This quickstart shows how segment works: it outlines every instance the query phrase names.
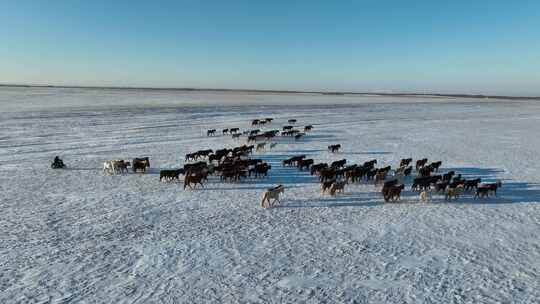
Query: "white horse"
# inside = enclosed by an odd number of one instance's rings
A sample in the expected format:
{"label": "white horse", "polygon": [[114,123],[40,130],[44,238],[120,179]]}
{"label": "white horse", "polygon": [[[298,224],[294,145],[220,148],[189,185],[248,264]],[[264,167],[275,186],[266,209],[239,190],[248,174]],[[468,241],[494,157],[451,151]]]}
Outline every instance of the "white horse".
{"label": "white horse", "polygon": [[107,174],[115,174],[115,167],[113,161],[107,161],[103,163],[103,172]]}
{"label": "white horse", "polygon": [[420,201],[425,203],[433,201],[432,200],[432,194],[430,190],[423,190],[420,194]]}
{"label": "white horse", "polygon": [[123,173],[124,170],[128,170],[126,168],[128,164],[123,161],[125,160],[111,160],[103,163],[103,172],[108,174],[112,174]]}
{"label": "white horse", "polygon": [[273,207],[277,201],[280,205],[281,203],[279,199],[279,194],[284,193],[284,189],[283,185],[277,185],[279,186],[273,188],[269,188],[263,195],[261,203],[261,207],[266,208]]}

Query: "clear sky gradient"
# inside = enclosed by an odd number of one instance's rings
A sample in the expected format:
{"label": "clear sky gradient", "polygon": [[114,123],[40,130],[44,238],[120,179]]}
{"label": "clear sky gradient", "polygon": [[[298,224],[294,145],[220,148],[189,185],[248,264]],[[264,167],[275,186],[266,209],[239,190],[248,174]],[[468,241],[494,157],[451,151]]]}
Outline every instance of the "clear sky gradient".
{"label": "clear sky gradient", "polygon": [[540,95],[540,1],[463,1],[413,1],[275,1],[77,1],[41,1],[8,0],[0,2],[0,83],[80,85],[276,89],[367,91],[401,91],[522,95]]}

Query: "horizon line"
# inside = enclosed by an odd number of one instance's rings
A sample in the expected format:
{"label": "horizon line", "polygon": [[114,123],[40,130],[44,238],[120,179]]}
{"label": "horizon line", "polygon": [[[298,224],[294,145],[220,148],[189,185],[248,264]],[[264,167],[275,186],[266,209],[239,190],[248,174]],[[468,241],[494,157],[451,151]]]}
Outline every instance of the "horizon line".
{"label": "horizon line", "polygon": [[18,84],[0,83],[0,87],[17,87],[40,88],[57,88],[90,89],[132,90],[176,91],[195,92],[227,92],[250,93],[263,93],[286,94],[317,94],[334,96],[353,95],[365,96],[370,95],[390,97],[444,97],[462,98],[491,99],[529,100],[540,100],[540,96],[523,96],[501,95],[479,94],[455,93],[430,93],[408,92],[364,92],[360,91],[310,90],[290,90],[268,89],[244,89],[222,88],[207,88],[185,87],[155,87],[133,86],[95,86],[73,85],[28,84]]}

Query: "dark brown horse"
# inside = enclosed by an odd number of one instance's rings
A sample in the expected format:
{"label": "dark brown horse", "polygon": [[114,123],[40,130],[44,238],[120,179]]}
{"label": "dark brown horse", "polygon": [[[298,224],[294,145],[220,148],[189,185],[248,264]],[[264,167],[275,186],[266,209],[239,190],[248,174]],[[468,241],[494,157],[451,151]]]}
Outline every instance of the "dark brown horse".
{"label": "dark brown horse", "polygon": [[255,168],[255,177],[264,176],[266,177],[268,174],[268,172],[271,168],[271,166],[266,163],[262,163],[255,165],[254,170]]}
{"label": "dark brown horse", "polygon": [[400,167],[405,167],[409,165],[412,161],[412,158],[408,158],[404,159],[401,159],[399,166]]}
{"label": "dark brown horse", "polygon": [[283,166],[287,166],[296,165],[296,163],[300,160],[304,159],[307,156],[305,155],[297,155],[299,156],[294,156],[282,161]]}
{"label": "dark brown horse", "polygon": [[481,198],[485,197],[489,197],[489,194],[492,193],[496,196],[497,196],[497,189],[501,187],[502,185],[502,181],[498,181],[494,183],[489,183],[478,185],[476,193],[474,197],[476,198],[480,197]]}
{"label": "dark brown horse", "polygon": [[[188,187],[191,189],[193,189],[198,183],[202,187],[204,188],[203,180],[205,180],[205,176],[203,174],[188,172],[185,177],[184,180],[184,188],[185,190],[187,186]],[[193,188],[192,186],[193,184]]]}
{"label": "dark brown horse", "polygon": [[331,167],[334,168],[340,168],[344,166],[345,166],[346,162],[346,159],[340,159],[342,160],[335,161],[331,163]]}
{"label": "dark brown horse", "polygon": [[470,190],[478,188],[478,184],[482,181],[481,180],[480,178],[475,178],[477,179],[467,180],[465,182],[465,190]]}
{"label": "dark brown horse", "polygon": [[433,170],[434,169],[430,166],[424,166],[420,168],[419,168],[418,172],[421,177],[423,177],[430,176]]}
{"label": "dark brown horse", "polygon": [[160,180],[161,182],[164,178],[166,181],[179,180],[179,176],[180,174],[184,174],[184,170],[182,169],[179,169],[175,170],[161,170],[160,173]]}
{"label": "dark brown horse", "polygon": [[311,166],[310,174],[312,175],[319,174],[320,171],[324,169],[328,168],[328,164],[326,163],[319,163]]}
{"label": "dark brown horse", "polygon": [[397,179],[392,179],[394,180],[386,181],[383,185],[383,186],[381,190],[381,194],[382,193],[385,200],[389,193],[389,191],[393,186],[397,185],[398,181]]}
{"label": "dark brown horse", "polygon": [[331,180],[323,181],[321,184],[321,188],[323,193],[327,192],[325,191],[331,188],[331,186],[337,181],[334,179],[329,179]]}
{"label": "dark brown horse", "polygon": [[363,163],[363,167],[365,167],[369,169],[375,168],[374,167],[376,163],[377,165],[377,161],[376,159],[372,159],[374,160],[367,161]]}
{"label": "dark brown horse", "polygon": [[328,169],[324,169],[319,172],[319,178],[321,182],[323,182],[331,180],[336,178],[336,170],[332,168],[326,168]]}
{"label": "dark brown horse", "polygon": [[309,169],[310,166],[314,164],[314,160],[312,159],[302,159],[297,161],[297,167],[301,170],[303,170],[305,168],[306,170]]}
{"label": "dark brown horse", "polygon": [[437,172],[441,165],[442,165],[442,161],[436,161],[438,162],[433,162],[429,165],[433,170],[433,171]]}
{"label": "dark brown horse", "polygon": [[405,186],[402,184],[400,185],[394,185],[390,187],[386,190],[386,195],[384,195],[384,198],[386,202],[391,201],[389,200],[395,201],[400,200],[400,197],[401,193]]}
{"label": "dark brown horse", "polygon": [[425,158],[423,159],[417,160],[416,163],[416,169],[417,171],[421,168],[425,166],[428,160],[429,159]]}
{"label": "dark brown horse", "polygon": [[328,146],[328,150],[333,153],[338,152],[341,147],[341,144],[333,144],[335,145],[330,145]]}
{"label": "dark brown horse", "polygon": [[131,164],[132,166],[133,172],[138,172],[136,171],[141,170],[143,173],[146,172],[146,168],[149,168],[150,166],[149,157],[145,157],[143,158],[137,158],[133,159]]}

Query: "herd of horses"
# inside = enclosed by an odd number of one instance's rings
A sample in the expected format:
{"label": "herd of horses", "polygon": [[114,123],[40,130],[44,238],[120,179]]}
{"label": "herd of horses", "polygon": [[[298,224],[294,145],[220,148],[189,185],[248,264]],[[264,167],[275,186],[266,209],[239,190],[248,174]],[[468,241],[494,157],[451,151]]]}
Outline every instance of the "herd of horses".
{"label": "herd of horses", "polygon": [[[405,188],[405,181],[412,178],[411,191],[417,191],[421,193],[421,197],[425,197],[424,201],[428,200],[432,193],[444,194],[447,201],[458,197],[465,191],[475,191],[474,198],[486,197],[492,194],[496,196],[497,188],[502,186],[501,180],[494,183],[481,183],[481,178],[467,179],[463,178],[461,174],[456,175],[455,171],[449,171],[443,174],[437,174],[443,161],[429,162],[426,158],[416,161],[414,169],[416,173],[416,177],[410,177],[413,173],[412,158],[401,159],[399,165],[394,169],[389,166],[376,168],[377,160],[373,159],[360,164],[348,164],[346,159],[337,160],[330,163],[315,163],[314,159],[309,159],[304,155],[296,155],[282,161],[282,166],[294,166],[301,170],[309,170],[311,175],[318,176],[322,192],[332,195],[343,192],[346,185],[357,183],[367,183],[371,182],[376,186],[381,186],[381,193],[386,202],[400,200],[402,192]],[[338,145],[332,145],[327,148],[334,153],[342,146]]]}
{"label": "herd of horses", "polygon": [[[347,185],[362,183],[371,183],[380,188],[385,202],[395,202],[400,200],[406,182],[411,182],[410,191],[418,192],[421,201],[430,201],[433,193],[444,195],[446,201],[455,199],[466,192],[474,193],[474,198],[483,198],[495,195],[502,184],[499,180],[494,183],[483,183],[480,178],[466,179],[452,170],[443,173],[439,172],[443,161],[428,162],[427,158],[418,159],[414,163],[412,158],[403,158],[394,169],[390,166],[378,167],[376,158],[359,164],[349,164],[346,159],[340,159],[329,163],[316,161],[304,155],[295,155],[281,161],[283,167],[295,167],[301,171],[305,171],[318,179],[322,192],[334,196],[344,192]],[[242,131],[238,128],[222,129],[221,135],[230,135],[235,140],[245,135],[247,143],[233,148],[209,149],[199,150],[185,155],[183,168],[161,170],[159,181],[180,181],[180,175],[184,176],[183,188],[193,189],[198,186],[204,188],[209,176],[215,176],[224,182],[239,182],[248,178],[265,178],[273,167],[262,159],[252,157],[253,152],[274,148],[278,143],[272,140],[277,136],[285,137],[292,136],[297,140],[313,130],[313,125],[304,125],[302,131],[295,127],[297,119],[288,119],[288,124],[279,129],[264,131],[257,129],[250,129]],[[130,166],[134,172],[145,173],[151,162],[147,156],[130,161],[120,160],[107,161],[103,165],[103,171],[107,174],[120,174],[127,173]],[[284,191],[283,184],[269,189],[263,194],[261,206],[270,207],[280,202],[279,197]],[[273,122],[273,118],[251,120],[251,126],[264,126]],[[337,154],[342,147],[340,143],[327,146],[329,153]],[[217,134],[217,129],[209,129],[206,134],[213,137]]]}

